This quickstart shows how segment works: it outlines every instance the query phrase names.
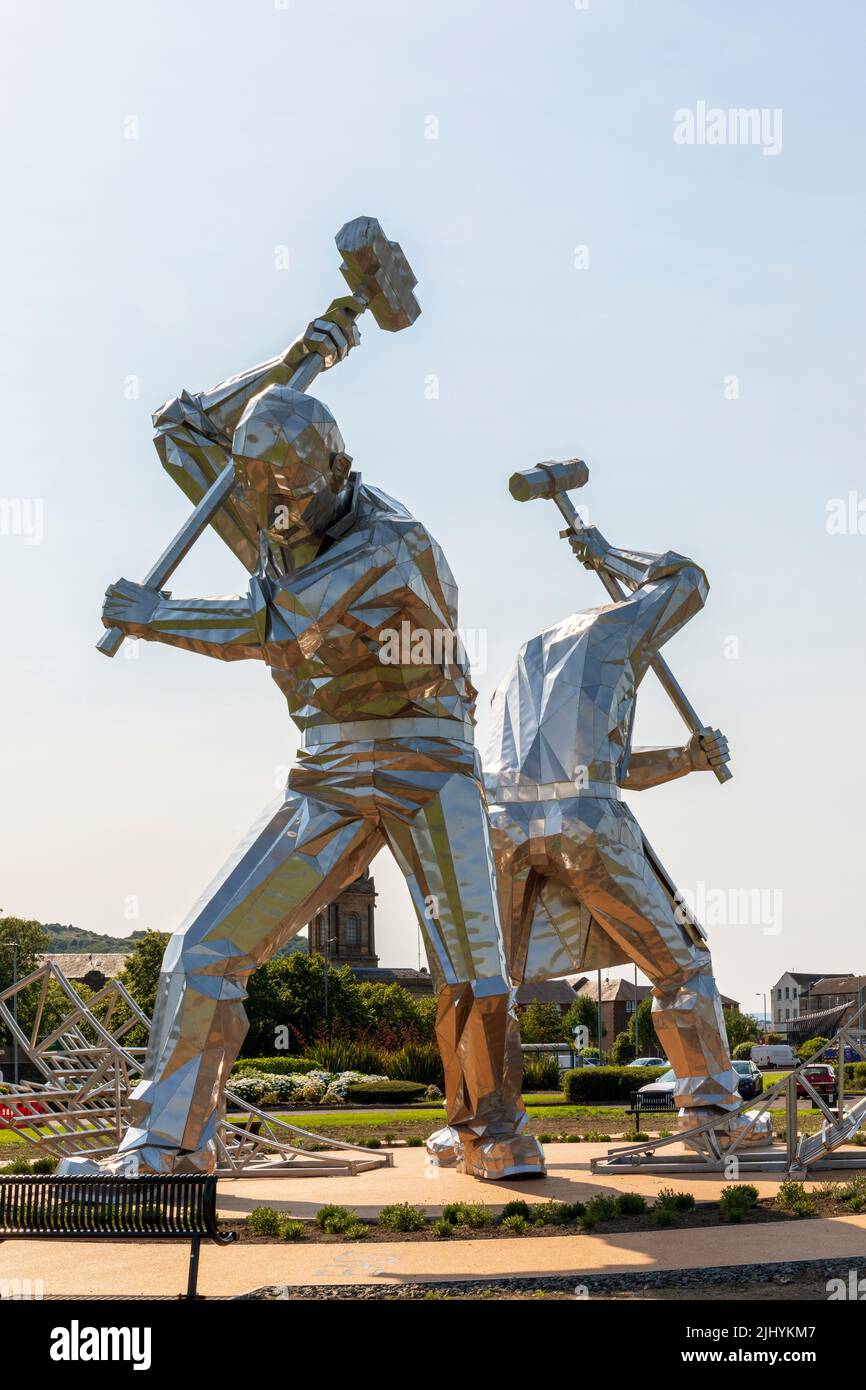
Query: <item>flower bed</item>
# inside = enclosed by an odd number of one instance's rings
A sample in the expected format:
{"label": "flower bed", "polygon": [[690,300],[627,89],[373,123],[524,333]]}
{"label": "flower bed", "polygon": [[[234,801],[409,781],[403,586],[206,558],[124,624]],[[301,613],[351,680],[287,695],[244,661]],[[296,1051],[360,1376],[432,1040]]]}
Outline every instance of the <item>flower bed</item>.
{"label": "flower bed", "polygon": [[[365,1074],[355,1071],[332,1072],[321,1070],[314,1070],[303,1073],[287,1074],[260,1072],[230,1078],[229,1089],[240,1099],[260,1107],[280,1105],[309,1106],[318,1105],[331,1106],[344,1104],[355,1095],[366,1100],[374,1099],[383,1100],[385,1087],[380,1091],[376,1089],[380,1082],[398,1086],[384,1076]],[[441,1099],[441,1095],[435,1087],[431,1087],[421,1096],[415,1093],[422,1088],[412,1086],[411,1099]],[[410,1088],[404,1087],[408,1095]]]}

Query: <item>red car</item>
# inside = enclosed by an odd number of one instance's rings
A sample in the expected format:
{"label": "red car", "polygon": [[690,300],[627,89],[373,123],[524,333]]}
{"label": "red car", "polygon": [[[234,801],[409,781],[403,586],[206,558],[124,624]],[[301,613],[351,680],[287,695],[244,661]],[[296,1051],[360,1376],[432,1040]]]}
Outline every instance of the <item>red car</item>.
{"label": "red car", "polygon": [[[815,1064],[804,1068],[802,1073],[816,1092],[832,1106],[836,1103],[837,1093],[837,1080],[835,1070],[830,1065]],[[798,1076],[797,1083],[797,1098],[811,1098]]]}
{"label": "red car", "polygon": [[0,1129],[7,1126],[2,1122],[28,1115],[45,1113],[44,1107],[39,1102],[33,1102],[29,1104],[21,1103],[17,1105],[10,1105],[4,1102],[0,1102]]}

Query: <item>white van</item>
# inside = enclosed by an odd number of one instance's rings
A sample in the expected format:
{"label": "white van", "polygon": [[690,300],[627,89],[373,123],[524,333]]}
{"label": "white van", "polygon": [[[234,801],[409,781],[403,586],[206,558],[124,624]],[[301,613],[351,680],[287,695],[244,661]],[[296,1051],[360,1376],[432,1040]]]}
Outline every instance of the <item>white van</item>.
{"label": "white van", "polygon": [[751,1051],[751,1060],[760,1068],[792,1068],[799,1064],[799,1059],[791,1046],[783,1044],[755,1044]]}

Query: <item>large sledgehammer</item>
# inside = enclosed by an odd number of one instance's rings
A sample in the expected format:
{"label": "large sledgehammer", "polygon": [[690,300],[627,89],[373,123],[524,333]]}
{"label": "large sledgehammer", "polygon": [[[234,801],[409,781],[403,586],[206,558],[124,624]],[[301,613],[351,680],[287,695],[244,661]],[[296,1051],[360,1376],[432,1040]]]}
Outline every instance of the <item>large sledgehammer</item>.
{"label": "large sledgehammer", "polygon": [[[341,321],[348,328],[368,308],[379,326],[387,331],[394,332],[410,326],[421,312],[413,291],[417,281],[398,243],[388,241],[377,219],[363,216],[344,224],[334,240],[343,258],[340,269],[352,293],[350,298],[338,301]],[[163,587],[234,489],[237,481],[233,463],[229,462],[202,497],[185,523],[146,575],[142,584],[157,591]],[[304,392],[319,373],[342,359],[329,348],[327,333],[328,323],[322,323],[322,332],[312,335],[320,338],[322,351],[309,353],[300,360],[289,382],[290,387]],[[124,635],[117,627],[105,630],[96,646],[103,655],[114,656],[123,643]],[[310,328],[319,329],[315,320]]]}
{"label": "large sledgehammer", "polygon": [[[509,489],[514,499],[522,502],[541,497],[553,500],[570,529],[577,535],[583,528],[583,523],[567,494],[569,489],[581,487],[587,482],[589,474],[588,466],[581,459],[571,459],[563,462],[544,462],[529,470],[514,473],[509,480]],[[662,655],[657,653],[650,661],[651,667],[689,731],[695,735],[706,728]],[[615,602],[623,601],[628,595],[615,576],[600,568],[598,573],[609,596]],[[733,775],[727,763],[713,768],[718,781],[725,784]]]}

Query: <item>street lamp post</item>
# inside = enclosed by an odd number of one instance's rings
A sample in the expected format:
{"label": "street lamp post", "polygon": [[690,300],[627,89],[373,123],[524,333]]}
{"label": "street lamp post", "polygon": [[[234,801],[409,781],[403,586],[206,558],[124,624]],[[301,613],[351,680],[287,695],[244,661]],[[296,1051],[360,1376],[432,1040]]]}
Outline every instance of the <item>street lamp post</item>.
{"label": "street lamp post", "polygon": [[769,1025],[770,1021],[767,1014],[767,996],[766,992],[756,991],[756,997],[762,997],[763,1001],[763,1013],[762,1017],[765,1030],[769,1029]]}

